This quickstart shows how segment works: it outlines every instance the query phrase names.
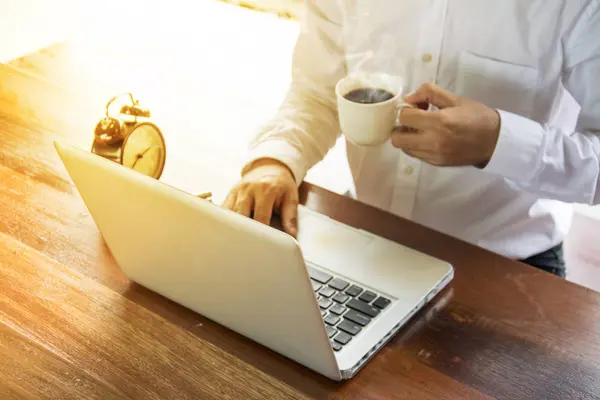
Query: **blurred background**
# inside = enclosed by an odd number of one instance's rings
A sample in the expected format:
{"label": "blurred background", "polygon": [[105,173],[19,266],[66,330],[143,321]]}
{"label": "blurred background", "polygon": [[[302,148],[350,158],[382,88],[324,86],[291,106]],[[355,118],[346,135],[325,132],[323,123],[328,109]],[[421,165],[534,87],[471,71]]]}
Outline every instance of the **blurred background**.
{"label": "blurred background", "polygon": [[303,0],[220,0],[233,4],[251,9],[267,12],[274,13],[281,17],[298,20],[301,16],[303,8]]}

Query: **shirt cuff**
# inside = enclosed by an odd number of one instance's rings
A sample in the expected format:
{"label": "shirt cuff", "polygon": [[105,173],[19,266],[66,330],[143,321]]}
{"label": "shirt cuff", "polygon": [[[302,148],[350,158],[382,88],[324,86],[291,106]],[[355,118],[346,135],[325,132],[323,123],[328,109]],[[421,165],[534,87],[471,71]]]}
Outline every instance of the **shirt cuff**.
{"label": "shirt cuff", "polygon": [[276,160],[287,166],[291,171],[298,186],[301,184],[308,170],[305,159],[301,152],[291,144],[285,140],[271,139],[259,143],[251,148],[242,168],[242,175],[256,160],[268,158]]}
{"label": "shirt cuff", "polygon": [[495,150],[489,162],[483,170],[489,172],[500,175],[510,180],[517,182],[526,181],[535,174],[544,140],[545,136],[544,128],[538,123],[527,118],[508,112],[499,110],[501,125],[499,137],[496,146]]}

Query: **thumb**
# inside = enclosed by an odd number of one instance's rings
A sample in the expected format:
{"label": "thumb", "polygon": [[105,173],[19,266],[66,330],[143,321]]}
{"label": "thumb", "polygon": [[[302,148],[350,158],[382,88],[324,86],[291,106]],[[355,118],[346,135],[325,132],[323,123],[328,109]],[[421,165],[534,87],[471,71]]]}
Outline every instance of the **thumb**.
{"label": "thumb", "polygon": [[410,104],[417,104],[428,103],[442,109],[458,105],[459,101],[459,97],[448,91],[432,83],[427,83],[423,85],[413,93],[405,97],[404,101]]}

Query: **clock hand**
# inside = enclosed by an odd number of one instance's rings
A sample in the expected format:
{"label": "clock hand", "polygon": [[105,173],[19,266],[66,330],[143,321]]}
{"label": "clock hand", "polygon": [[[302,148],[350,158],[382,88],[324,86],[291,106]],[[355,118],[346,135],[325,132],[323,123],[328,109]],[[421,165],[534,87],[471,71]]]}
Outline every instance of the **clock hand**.
{"label": "clock hand", "polygon": [[138,154],[136,159],[134,163],[131,168],[134,168],[138,161],[143,158],[144,155],[151,149],[156,146],[152,146],[148,148],[140,154]]}

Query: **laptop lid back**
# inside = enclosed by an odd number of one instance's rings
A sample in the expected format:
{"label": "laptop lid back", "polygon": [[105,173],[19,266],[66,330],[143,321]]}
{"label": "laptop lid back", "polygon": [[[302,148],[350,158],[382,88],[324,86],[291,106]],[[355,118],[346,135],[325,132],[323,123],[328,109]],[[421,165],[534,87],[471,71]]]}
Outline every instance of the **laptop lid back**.
{"label": "laptop lid back", "polygon": [[299,246],[293,238],[286,234],[203,200],[84,150],[56,143],[55,147],[120,268],[130,279],[319,373],[335,380],[342,379],[324,326]]}

